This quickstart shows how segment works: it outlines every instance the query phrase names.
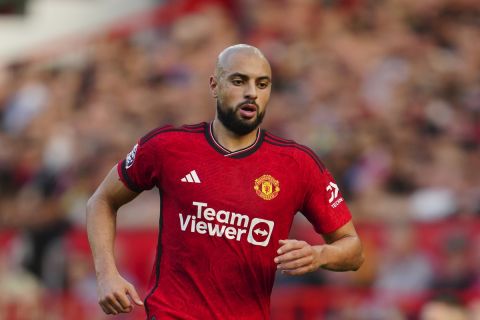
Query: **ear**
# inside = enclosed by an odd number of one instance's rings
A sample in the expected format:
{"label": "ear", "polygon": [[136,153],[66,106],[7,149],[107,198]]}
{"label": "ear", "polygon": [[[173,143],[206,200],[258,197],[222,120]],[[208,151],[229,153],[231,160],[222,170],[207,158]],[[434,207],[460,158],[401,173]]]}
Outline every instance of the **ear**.
{"label": "ear", "polygon": [[211,77],[210,75],[209,84],[211,93],[214,98],[217,98],[217,94],[218,84],[216,77],[213,75]]}

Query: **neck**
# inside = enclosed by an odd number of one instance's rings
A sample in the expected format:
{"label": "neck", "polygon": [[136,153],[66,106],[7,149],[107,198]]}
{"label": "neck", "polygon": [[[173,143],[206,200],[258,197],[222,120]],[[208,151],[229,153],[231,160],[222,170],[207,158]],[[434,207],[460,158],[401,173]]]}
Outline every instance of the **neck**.
{"label": "neck", "polygon": [[257,137],[258,128],[247,134],[243,135],[238,135],[234,133],[228,129],[216,118],[213,122],[213,134],[218,143],[220,143],[222,147],[232,152],[234,152],[246,148],[254,143]]}

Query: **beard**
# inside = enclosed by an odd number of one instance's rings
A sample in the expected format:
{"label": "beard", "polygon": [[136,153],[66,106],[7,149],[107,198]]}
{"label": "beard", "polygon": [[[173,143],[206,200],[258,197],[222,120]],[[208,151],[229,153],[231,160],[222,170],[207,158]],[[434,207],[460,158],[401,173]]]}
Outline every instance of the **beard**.
{"label": "beard", "polygon": [[258,106],[257,109],[257,114],[256,118],[252,121],[246,120],[237,115],[236,111],[239,109],[240,105],[238,105],[235,109],[227,108],[227,110],[223,110],[221,104],[217,99],[217,113],[219,121],[229,130],[234,133],[238,135],[245,135],[251,132],[256,129],[262,122],[265,115],[265,111],[261,112],[258,112]]}

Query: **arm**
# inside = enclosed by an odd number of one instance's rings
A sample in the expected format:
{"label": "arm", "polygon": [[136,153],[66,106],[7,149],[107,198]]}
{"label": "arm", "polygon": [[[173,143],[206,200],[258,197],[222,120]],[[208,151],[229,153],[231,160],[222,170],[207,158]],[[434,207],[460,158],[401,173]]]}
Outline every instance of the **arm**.
{"label": "arm", "polygon": [[362,245],[352,222],[350,221],[335,231],[323,236],[327,244],[313,246],[305,242],[291,239],[284,240],[280,240],[280,247],[277,251],[279,255],[274,260],[277,264],[277,268],[286,274],[293,275],[299,275],[314,271],[321,267],[321,268],[334,271],[344,271],[357,270],[362,264],[364,259]]}
{"label": "arm", "polygon": [[119,207],[135,198],[138,194],[126,188],[120,180],[115,166],[109,173],[88,201],[87,206],[87,230],[89,242],[92,252],[97,279],[97,283],[99,299],[99,303],[103,310],[107,314],[115,314],[129,312],[134,308],[128,296],[138,305],[143,305],[134,287],[120,276],[115,263],[114,252],[114,244],[116,225],[116,214]]}

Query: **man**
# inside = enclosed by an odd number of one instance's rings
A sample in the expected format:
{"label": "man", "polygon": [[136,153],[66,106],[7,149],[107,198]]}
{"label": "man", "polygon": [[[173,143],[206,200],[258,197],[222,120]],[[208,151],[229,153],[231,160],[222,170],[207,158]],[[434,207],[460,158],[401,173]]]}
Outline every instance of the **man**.
{"label": "man", "polygon": [[[259,128],[265,113],[271,90],[271,69],[267,60],[257,48],[246,45],[236,45],[227,48],[219,55],[214,74],[210,78],[210,89],[217,103],[217,113],[213,122],[176,128],[167,126],[152,131],[140,139],[128,156],[113,168],[90,199],[87,206],[87,228],[98,280],[99,303],[106,314],[130,313],[134,304],[143,305],[133,286],[121,277],[116,267],[113,254],[116,212],[119,207],[135,198],[139,193],[155,186],[159,188],[161,211],[157,252],[150,290],[145,299],[146,319],[269,319],[270,297],[276,269],[290,275],[299,275],[322,268],[336,271],[357,270],[363,261],[361,244],[351,220],[351,215],[332,177],[311,150],[292,141],[280,139]],[[298,210],[302,212],[325,238],[327,245],[315,245],[287,238],[294,216]]]}

